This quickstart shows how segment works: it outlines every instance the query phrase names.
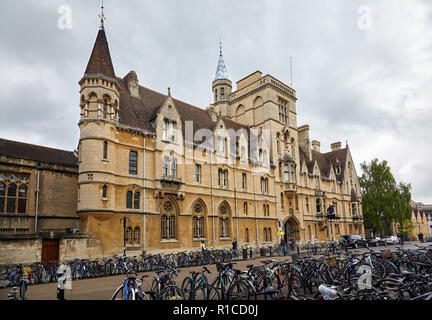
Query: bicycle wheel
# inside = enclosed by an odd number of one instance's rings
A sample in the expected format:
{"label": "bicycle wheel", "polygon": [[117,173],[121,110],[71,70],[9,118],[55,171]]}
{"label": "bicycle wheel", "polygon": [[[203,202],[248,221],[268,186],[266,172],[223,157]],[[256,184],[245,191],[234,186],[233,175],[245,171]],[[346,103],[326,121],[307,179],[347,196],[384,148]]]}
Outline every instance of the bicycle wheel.
{"label": "bicycle wheel", "polygon": [[181,289],[183,292],[186,300],[191,300],[194,298],[193,293],[191,296],[191,293],[193,289],[193,281],[190,277],[186,277],[183,281],[181,287]]}
{"label": "bicycle wheel", "polygon": [[162,290],[159,295],[159,300],[185,300],[185,297],[183,291],[178,287],[174,285],[169,285]]}
{"label": "bicycle wheel", "polygon": [[247,284],[242,281],[237,281],[232,284],[228,290],[227,295],[227,299],[230,300],[250,300],[251,296],[251,293]]}
{"label": "bicycle wheel", "polygon": [[211,285],[212,286],[216,288],[219,292],[222,299],[225,299],[226,295],[226,293],[230,285],[231,281],[228,275],[224,274],[220,276],[219,276],[215,279]]}
{"label": "bicycle wheel", "polygon": [[135,292],[133,288],[129,287],[127,291],[127,299],[126,297],[125,288],[124,284],[123,284],[115,291],[112,297],[112,300],[135,300]]}
{"label": "bicycle wheel", "polygon": [[193,292],[193,300],[220,300],[220,296],[219,292],[215,287],[208,284],[203,284],[205,285],[199,285]]}

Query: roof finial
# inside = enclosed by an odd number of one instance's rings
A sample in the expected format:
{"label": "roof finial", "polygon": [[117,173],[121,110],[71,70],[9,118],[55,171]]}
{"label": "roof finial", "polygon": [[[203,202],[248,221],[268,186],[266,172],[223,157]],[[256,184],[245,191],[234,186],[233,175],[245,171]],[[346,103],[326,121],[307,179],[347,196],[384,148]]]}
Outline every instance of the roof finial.
{"label": "roof finial", "polygon": [[103,0],[102,0],[101,13],[99,16],[101,25],[100,24],[100,29],[103,30],[104,30],[104,20],[106,20],[106,19],[104,15],[104,7]]}
{"label": "roof finial", "polygon": [[169,86],[168,89],[168,97],[171,97],[171,90]]}
{"label": "roof finial", "polygon": [[222,41],[220,37],[219,47],[220,45],[220,56],[222,56]]}
{"label": "roof finial", "polygon": [[213,80],[222,79],[229,79],[229,78],[225,64],[223,57],[222,50],[222,43],[221,38],[219,44],[220,49],[220,53],[219,60],[216,72],[215,79]]}

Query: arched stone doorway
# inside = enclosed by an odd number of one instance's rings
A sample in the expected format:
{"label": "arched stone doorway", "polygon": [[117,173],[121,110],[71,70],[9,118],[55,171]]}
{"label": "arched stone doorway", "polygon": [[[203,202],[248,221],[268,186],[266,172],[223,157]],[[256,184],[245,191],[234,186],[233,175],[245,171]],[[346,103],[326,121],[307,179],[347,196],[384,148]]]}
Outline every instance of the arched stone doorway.
{"label": "arched stone doorway", "polygon": [[284,230],[285,234],[284,237],[287,242],[292,236],[294,238],[296,242],[300,240],[300,226],[297,220],[294,217],[288,218],[284,224]]}

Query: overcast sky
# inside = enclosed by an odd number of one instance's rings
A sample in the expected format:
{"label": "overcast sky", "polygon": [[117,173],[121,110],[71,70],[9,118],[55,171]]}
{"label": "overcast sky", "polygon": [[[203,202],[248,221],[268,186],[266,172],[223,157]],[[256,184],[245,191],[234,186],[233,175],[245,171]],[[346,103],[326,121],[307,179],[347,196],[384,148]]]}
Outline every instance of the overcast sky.
{"label": "overcast sky", "polygon": [[[432,155],[430,125],[432,121],[432,1],[424,0],[396,1],[298,0],[192,0],[124,1],[105,0],[106,31],[116,75],[123,77],[131,70],[135,70],[141,85],[163,93],[170,87],[174,97],[203,108],[212,103],[211,84],[217,67],[219,38],[222,38],[225,61],[232,83],[257,70],[272,75],[290,85],[290,69],[289,56],[293,57],[293,86],[297,93],[298,125],[310,124],[312,138],[321,141],[321,152],[329,151],[331,142],[348,140],[360,176],[360,163],[376,158],[388,161],[397,180],[412,183],[414,200],[432,204]],[[69,150],[76,149],[79,136],[79,81],[85,70],[99,27],[100,0],[63,1],[51,0],[23,1],[1,0],[0,6],[0,137]],[[65,5],[71,9],[71,28],[63,28],[68,20],[58,10]]]}

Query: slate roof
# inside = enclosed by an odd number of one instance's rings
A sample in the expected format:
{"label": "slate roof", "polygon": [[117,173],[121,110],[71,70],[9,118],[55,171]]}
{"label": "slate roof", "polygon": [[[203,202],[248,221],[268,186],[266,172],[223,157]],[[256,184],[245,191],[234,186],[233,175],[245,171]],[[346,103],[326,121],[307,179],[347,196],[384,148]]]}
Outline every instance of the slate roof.
{"label": "slate roof", "polygon": [[30,160],[64,165],[71,166],[78,166],[78,159],[75,155],[74,152],[40,146],[31,144],[8,140],[0,138],[0,155],[2,155]]}
{"label": "slate roof", "polygon": [[337,164],[341,166],[341,174],[336,176],[337,180],[341,181],[344,174],[344,170],[347,154],[347,148],[341,149],[336,151],[332,151],[327,153],[320,153],[314,150],[311,150],[312,154],[312,160],[310,161],[305,153],[300,149],[300,160],[305,162],[309,173],[313,173],[313,169],[315,161],[316,161],[320,171],[322,177],[329,177],[330,173],[331,164],[336,171]]}
{"label": "slate roof", "polygon": [[115,78],[115,74],[113,64],[111,59],[107,40],[105,32],[103,29],[100,29],[98,33],[87,67],[84,74],[103,74],[112,78]]}

